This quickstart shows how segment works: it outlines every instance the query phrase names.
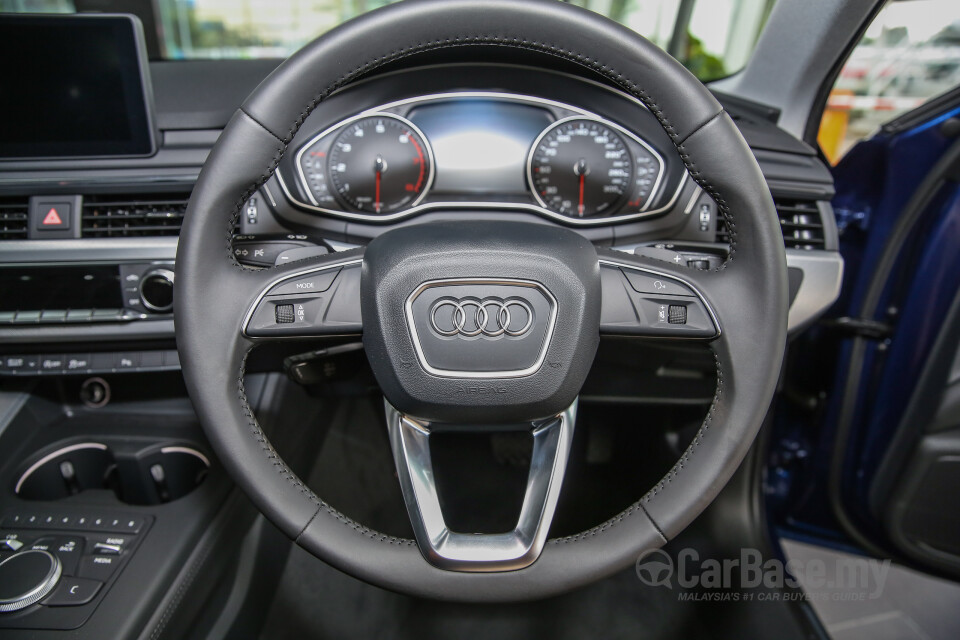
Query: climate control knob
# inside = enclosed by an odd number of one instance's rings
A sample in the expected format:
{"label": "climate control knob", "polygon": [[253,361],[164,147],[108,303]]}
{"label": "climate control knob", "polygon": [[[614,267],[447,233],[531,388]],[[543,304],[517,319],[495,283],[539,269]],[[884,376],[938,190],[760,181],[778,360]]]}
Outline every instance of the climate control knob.
{"label": "climate control knob", "polygon": [[173,271],[166,269],[157,269],[149,272],[142,277],[140,284],[140,299],[145,308],[154,313],[163,313],[171,311],[173,306],[173,289],[175,276]]}

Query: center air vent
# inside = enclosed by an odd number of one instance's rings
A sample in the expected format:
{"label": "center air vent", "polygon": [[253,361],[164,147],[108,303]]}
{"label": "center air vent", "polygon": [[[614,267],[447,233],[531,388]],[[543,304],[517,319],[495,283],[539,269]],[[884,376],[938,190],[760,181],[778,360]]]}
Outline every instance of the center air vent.
{"label": "center air vent", "polygon": [[[789,249],[797,249],[812,250],[825,248],[825,240],[824,229],[821,214],[816,201],[790,199],[775,197],[774,202],[780,223],[785,247]],[[718,222],[716,241],[728,244],[730,240],[726,222],[721,218]]]}
{"label": "center air vent", "polygon": [[7,240],[26,239],[28,231],[28,202],[27,198],[0,198],[0,240]]}
{"label": "center air vent", "polygon": [[82,211],[82,238],[178,236],[187,206],[188,194],[126,194],[124,195],[85,195]]}

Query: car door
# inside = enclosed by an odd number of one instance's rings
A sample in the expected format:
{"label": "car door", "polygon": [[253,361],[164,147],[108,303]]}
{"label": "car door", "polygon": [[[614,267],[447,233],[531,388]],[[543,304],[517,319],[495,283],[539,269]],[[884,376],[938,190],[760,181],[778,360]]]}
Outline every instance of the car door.
{"label": "car door", "polygon": [[[789,400],[779,415],[779,439],[772,452],[768,491],[779,522],[785,529],[842,546],[850,544],[879,557],[892,557],[917,568],[943,575],[960,576],[960,516],[954,506],[960,503],[960,8],[933,0],[889,3],[879,14],[843,67],[828,99],[819,134],[821,148],[832,163],[836,187],[834,206],[846,270],[842,292],[828,319],[793,347],[786,378]],[[935,22],[930,20],[932,5],[942,10]]]}

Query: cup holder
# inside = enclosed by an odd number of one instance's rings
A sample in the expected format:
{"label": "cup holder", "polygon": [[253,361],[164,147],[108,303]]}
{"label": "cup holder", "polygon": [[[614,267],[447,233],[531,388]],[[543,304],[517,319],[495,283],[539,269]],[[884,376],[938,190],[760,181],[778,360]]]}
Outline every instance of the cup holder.
{"label": "cup holder", "polygon": [[88,489],[103,488],[108,474],[113,465],[113,456],[106,444],[94,442],[84,442],[59,448],[35,461],[19,477],[15,487],[15,493],[25,500],[54,500],[64,498]]}
{"label": "cup holder", "polygon": [[171,502],[187,495],[199,486],[207,475],[210,465],[209,458],[195,446],[175,443],[132,444],[126,441],[122,443],[94,442],[81,442],[52,447],[41,454],[20,473],[14,488],[15,493],[24,500],[47,501],[62,499],[88,490],[101,489],[111,490],[121,502],[133,505],[153,505]]}

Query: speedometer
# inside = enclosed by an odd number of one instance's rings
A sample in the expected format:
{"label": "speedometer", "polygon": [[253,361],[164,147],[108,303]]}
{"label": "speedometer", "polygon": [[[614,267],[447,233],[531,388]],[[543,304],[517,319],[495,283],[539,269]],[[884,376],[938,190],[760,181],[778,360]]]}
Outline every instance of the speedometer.
{"label": "speedometer", "polygon": [[542,133],[531,149],[528,164],[528,176],[536,199],[543,207],[560,214],[573,217],[586,217],[606,214],[618,204],[629,190],[633,175],[633,162],[625,141],[613,128],[599,121],[582,117],[559,121]]}

